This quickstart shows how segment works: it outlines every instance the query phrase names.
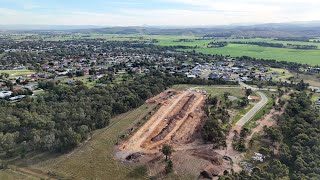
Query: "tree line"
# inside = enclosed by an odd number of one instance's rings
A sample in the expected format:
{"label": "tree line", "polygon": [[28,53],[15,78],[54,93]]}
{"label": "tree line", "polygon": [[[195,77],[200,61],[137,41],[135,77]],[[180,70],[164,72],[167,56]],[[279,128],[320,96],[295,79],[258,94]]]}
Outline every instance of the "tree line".
{"label": "tree line", "polygon": [[183,76],[175,76],[155,71],[147,75],[135,76],[132,81],[127,81],[114,84],[108,84],[104,87],[87,88],[81,81],[77,81],[72,85],[67,85],[62,83],[51,81],[47,81],[39,82],[39,87],[46,90],[45,95],[36,97],[30,96],[17,103],[9,103],[3,100],[0,101],[0,152],[9,157],[23,156],[28,152],[36,150],[49,151],[66,152],[73,149],[83,141],[86,140],[92,131],[108,126],[111,118],[121,113],[126,112],[143,104],[145,100],[159,93],[174,84],[181,84],[185,83],[196,84],[211,84],[224,83],[221,81],[203,81],[196,79],[190,79]]}
{"label": "tree line", "polygon": [[228,45],[228,42],[216,41],[218,42],[211,42],[206,46],[209,48],[215,48],[224,47]]}
{"label": "tree line", "polygon": [[250,42],[234,41],[236,42],[232,42],[230,43],[239,44],[247,44],[260,46],[264,47],[268,47],[283,48],[301,49],[317,49],[318,47],[319,46],[313,45],[307,45],[297,44],[293,44],[287,43],[289,44],[285,45],[281,43],[277,43],[261,42]]}

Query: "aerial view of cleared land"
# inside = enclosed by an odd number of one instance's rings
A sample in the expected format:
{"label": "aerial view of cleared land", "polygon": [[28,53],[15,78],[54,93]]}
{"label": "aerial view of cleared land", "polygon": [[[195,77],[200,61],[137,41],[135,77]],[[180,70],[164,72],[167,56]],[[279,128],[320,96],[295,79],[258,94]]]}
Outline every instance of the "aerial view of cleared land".
{"label": "aerial view of cleared land", "polygon": [[[319,51],[314,42],[284,41],[262,38],[205,39],[201,36],[167,35],[79,34],[53,35],[47,36],[33,34],[21,35],[10,35],[8,39],[13,39],[23,48],[25,42],[33,41],[33,52],[38,50],[37,39],[44,47],[58,46],[61,51],[73,53],[58,61],[41,61],[42,54],[33,54],[39,63],[35,65],[15,64],[0,70],[4,113],[9,110],[10,116],[5,115],[5,121],[10,122],[23,117],[8,109],[19,108],[19,112],[26,113],[33,111],[32,117],[39,120],[45,117],[41,113],[50,113],[49,119],[43,121],[48,125],[37,127],[46,129],[47,126],[59,129],[48,134],[44,131],[31,131],[28,149],[23,143],[14,145],[4,144],[1,164],[4,168],[0,172],[0,178],[5,179],[149,179],[179,179],[214,178],[226,176],[230,173],[252,172],[256,168],[267,169],[273,162],[271,150],[280,147],[272,137],[281,115],[287,111],[288,102],[301,91],[310,92],[310,106],[318,107],[320,91],[318,68],[310,66],[318,64],[317,57],[304,65],[304,56],[310,58]],[[24,123],[14,123],[4,127],[14,127],[16,131],[8,131],[2,139],[19,137],[14,132],[23,131]],[[288,48],[264,47],[258,45],[240,44],[243,42],[287,44]],[[0,57],[12,61],[11,57],[20,57],[18,49],[7,49]],[[240,62],[236,56],[260,57],[264,55],[280,61],[268,61],[245,58]],[[79,49],[93,53],[90,57],[73,49],[74,43],[79,43]],[[299,65],[282,63],[281,57],[288,57]],[[310,46],[315,49],[293,49],[294,45]],[[42,104],[29,108],[30,105],[11,106],[15,104],[31,103]],[[55,52],[47,51],[47,58],[55,58]],[[227,46],[219,47],[209,47],[222,44]],[[43,139],[36,134],[44,133]],[[95,49],[104,49],[102,54]],[[287,178],[288,174],[284,173],[282,177]],[[73,125],[65,124],[71,120]],[[301,61],[292,59],[301,57]],[[58,126],[51,126],[54,121]],[[106,48],[103,43],[110,44]],[[70,126],[65,130],[64,125]]]}
{"label": "aerial view of cleared land", "polygon": [[283,1],[251,0],[185,0],[160,0],[144,1],[134,0],[48,1],[32,0],[18,1],[0,0],[0,180],[320,180],[320,52],[320,1],[306,0]]}
{"label": "aerial view of cleared land", "polygon": [[[282,152],[281,145],[290,141],[291,136],[277,124],[284,123],[283,119],[293,117],[291,103],[303,103],[304,111],[315,111],[319,108],[320,96],[319,72],[318,63],[318,43],[302,41],[281,41],[269,38],[223,38],[207,39],[203,36],[119,34],[68,34],[54,33],[47,35],[28,34],[16,35],[8,35],[3,45],[1,77],[2,128],[5,130],[0,135],[2,146],[0,179],[186,179],[230,177],[243,173],[254,175],[257,168],[270,172],[275,162],[281,173],[273,176],[287,179],[291,176],[288,169],[292,167],[276,159],[278,152]],[[25,127],[34,127],[25,133]],[[262,59],[274,59],[278,61],[267,61]],[[22,53],[27,55],[18,60]],[[265,47],[263,46],[284,46],[282,47]],[[258,60],[250,57],[264,58]],[[26,42],[30,43],[26,49]],[[57,54],[63,58],[57,58]],[[264,177],[263,173],[258,177]]]}

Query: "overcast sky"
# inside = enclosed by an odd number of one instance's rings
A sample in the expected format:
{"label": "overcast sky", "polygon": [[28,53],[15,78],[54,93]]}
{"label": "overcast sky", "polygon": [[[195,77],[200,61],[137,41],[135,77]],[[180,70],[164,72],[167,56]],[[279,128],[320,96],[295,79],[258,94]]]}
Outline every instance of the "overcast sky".
{"label": "overcast sky", "polygon": [[201,25],[224,25],[238,23],[263,23],[278,22],[307,21],[320,20],[320,0],[0,0],[0,24],[6,25],[15,24],[34,24],[57,25],[90,25],[113,26],[152,25],[180,25],[184,26]]}

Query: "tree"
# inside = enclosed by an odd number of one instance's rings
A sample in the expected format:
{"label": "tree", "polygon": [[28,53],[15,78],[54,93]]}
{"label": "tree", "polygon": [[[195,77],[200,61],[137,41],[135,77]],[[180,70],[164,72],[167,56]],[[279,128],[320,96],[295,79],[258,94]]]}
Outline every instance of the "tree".
{"label": "tree", "polygon": [[1,73],[0,75],[0,79],[7,79],[9,76],[9,74],[7,73]]}
{"label": "tree", "polygon": [[167,144],[164,144],[162,149],[162,153],[166,156],[166,160],[168,160],[168,156],[171,156],[172,152],[172,146]]}
{"label": "tree", "polygon": [[217,102],[218,104],[218,100],[217,96],[211,97],[210,95],[208,98],[208,104],[215,106],[216,106]]}
{"label": "tree", "polygon": [[238,103],[237,101],[239,107],[244,107],[248,105],[249,104],[249,100],[245,97],[242,97],[239,101],[238,99]]}
{"label": "tree", "polygon": [[218,147],[224,144],[225,140],[226,140],[226,136],[221,124],[217,118],[211,114],[202,129],[201,132],[202,137],[205,142],[211,142],[214,144],[214,148]]}
{"label": "tree", "polygon": [[251,95],[253,91],[251,91],[253,90],[249,88],[248,90],[247,88],[245,94],[246,92],[246,96],[247,96]]}
{"label": "tree", "polygon": [[13,85],[12,81],[9,80],[5,82],[6,85],[10,90],[13,89]]}
{"label": "tree", "polygon": [[287,166],[283,164],[278,160],[271,160],[273,161],[269,163],[264,169],[266,171],[272,174],[274,179],[279,179],[287,177],[289,174],[289,170]]}
{"label": "tree", "polygon": [[80,77],[78,76],[84,76],[84,71],[82,70],[77,70],[76,72],[76,76]]}
{"label": "tree", "polygon": [[172,172],[173,170],[173,163],[170,159],[167,163],[166,167],[165,168],[165,172],[168,174]]}
{"label": "tree", "polygon": [[225,102],[231,94],[228,92],[224,92],[224,96]]}

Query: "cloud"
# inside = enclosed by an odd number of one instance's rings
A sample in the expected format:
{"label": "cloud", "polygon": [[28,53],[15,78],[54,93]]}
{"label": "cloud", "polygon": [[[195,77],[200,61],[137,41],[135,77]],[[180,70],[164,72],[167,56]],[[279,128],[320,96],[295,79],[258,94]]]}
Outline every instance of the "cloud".
{"label": "cloud", "polygon": [[6,8],[0,8],[0,15],[3,16],[13,16],[18,14],[19,13],[15,10]]}
{"label": "cloud", "polygon": [[[143,3],[135,1],[124,1],[119,3],[114,1],[113,3],[118,5],[105,11],[99,11],[94,9],[69,7],[67,6],[58,10],[49,7],[34,1],[19,1],[21,9],[0,8],[0,24],[39,24],[82,25],[128,26],[148,24],[149,25],[180,25],[184,26],[203,25],[225,25],[235,23],[266,23],[275,22],[304,21],[319,20],[320,14],[319,8],[320,6],[320,1],[306,0],[225,0],[221,1],[215,0],[150,0],[154,2],[162,3],[162,6],[156,7],[150,7]],[[10,0],[0,0],[0,2]]]}

